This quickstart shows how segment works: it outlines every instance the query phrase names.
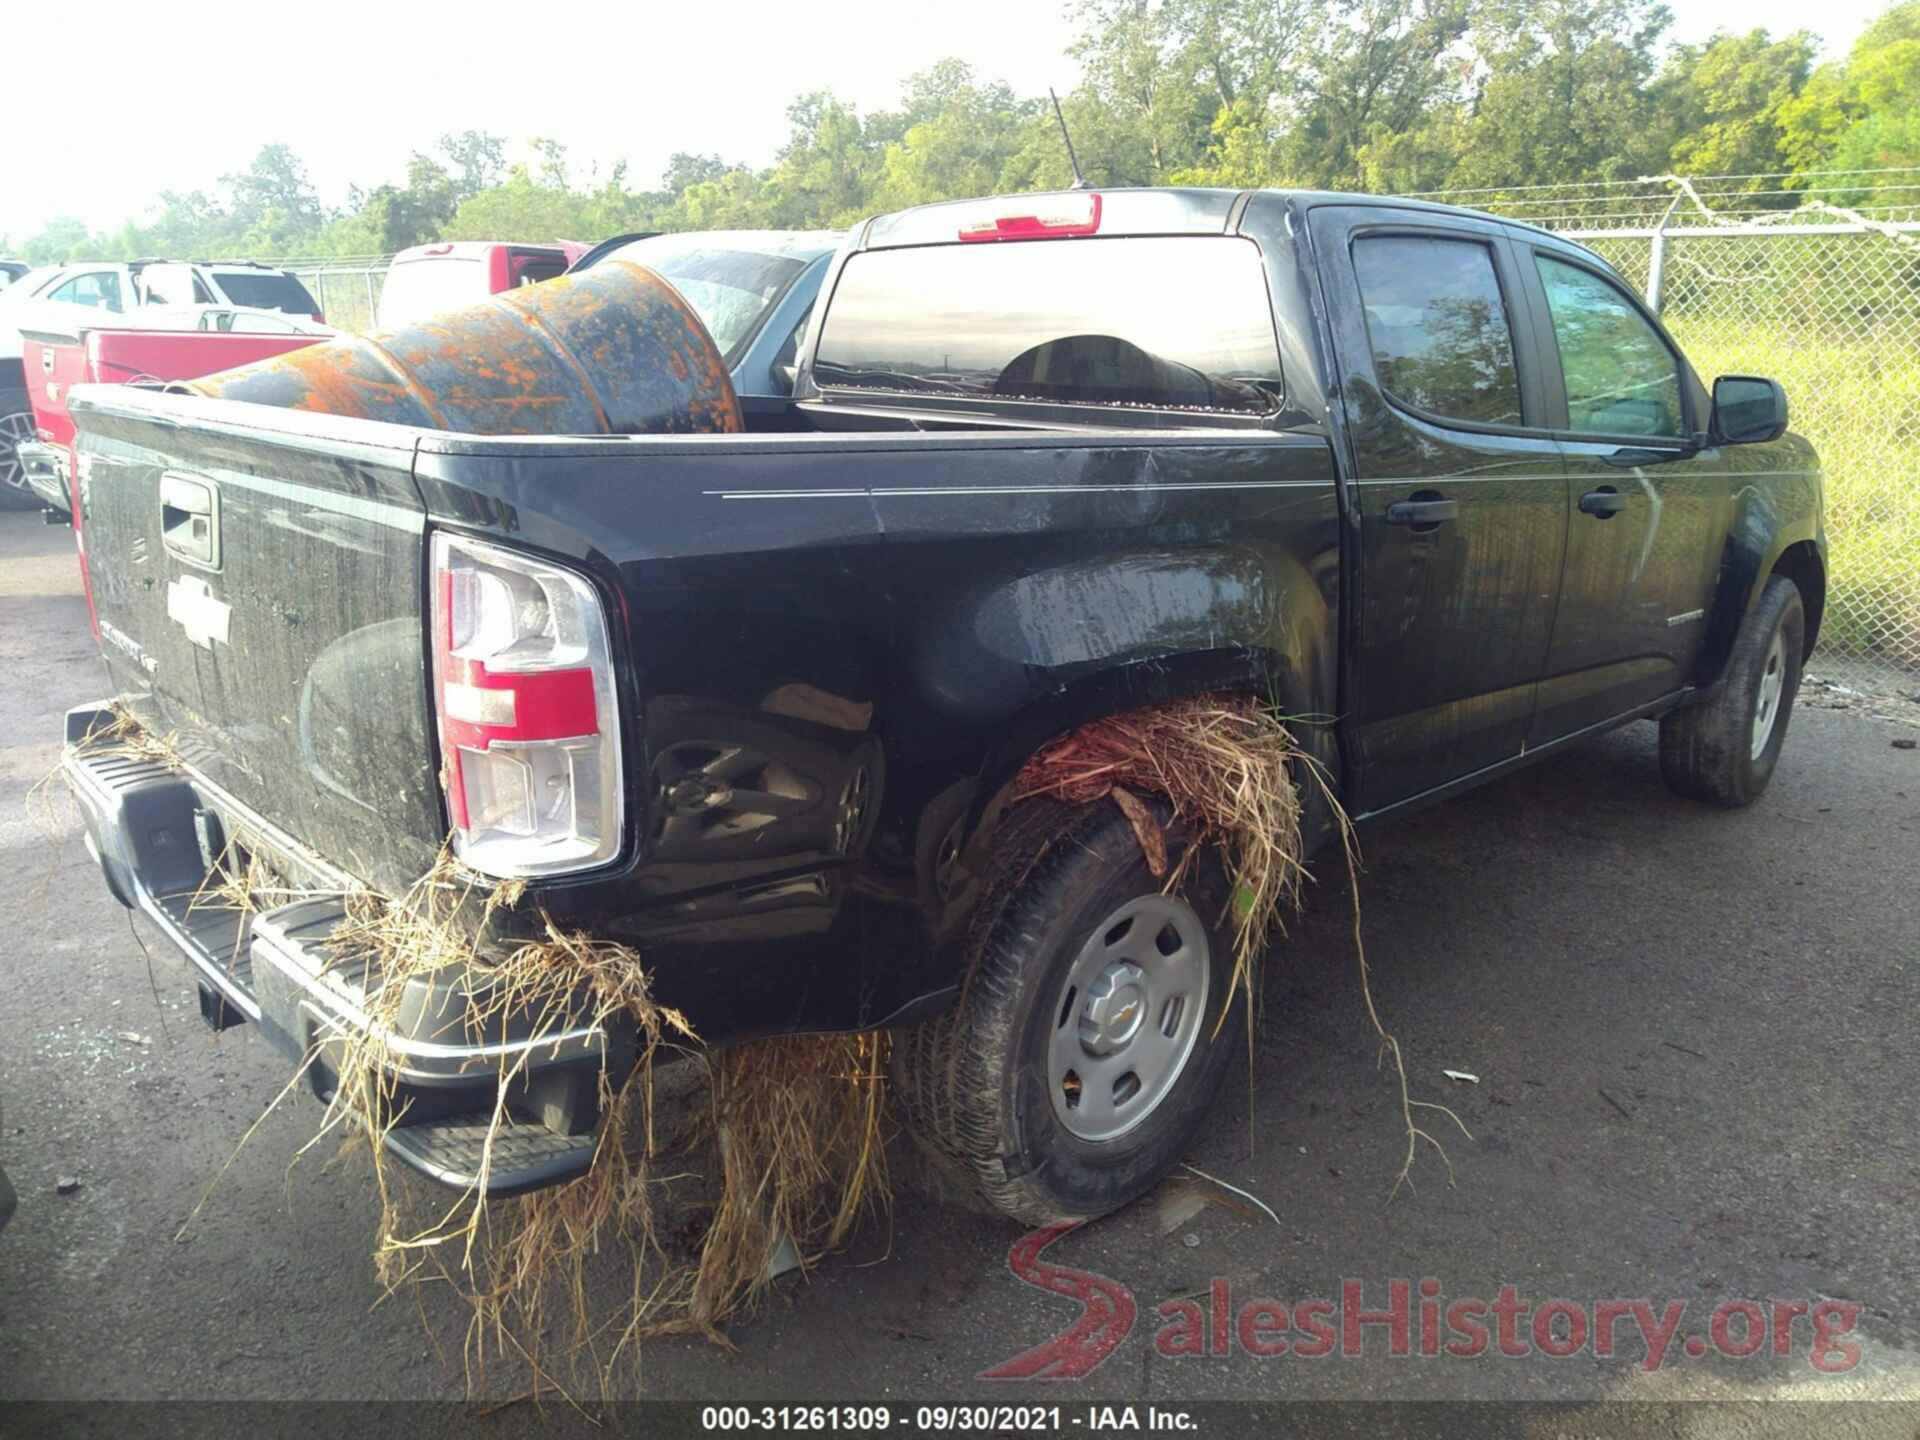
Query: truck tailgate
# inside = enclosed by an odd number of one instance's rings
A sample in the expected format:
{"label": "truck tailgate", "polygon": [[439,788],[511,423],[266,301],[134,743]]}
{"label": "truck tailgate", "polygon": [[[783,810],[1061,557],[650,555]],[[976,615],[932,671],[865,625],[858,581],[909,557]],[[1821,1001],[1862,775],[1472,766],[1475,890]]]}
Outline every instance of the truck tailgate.
{"label": "truck tailgate", "polygon": [[401,887],[430,867],[443,832],[430,735],[423,593],[424,513],[411,475],[416,432],[390,425],[370,444],[368,422],[87,385],[73,392],[79,479],[95,603],[113,686],[156,733],[171,735],[189,766],[243,808],[224,818],[230,830],[251,812],[348,872],[382,889]]}

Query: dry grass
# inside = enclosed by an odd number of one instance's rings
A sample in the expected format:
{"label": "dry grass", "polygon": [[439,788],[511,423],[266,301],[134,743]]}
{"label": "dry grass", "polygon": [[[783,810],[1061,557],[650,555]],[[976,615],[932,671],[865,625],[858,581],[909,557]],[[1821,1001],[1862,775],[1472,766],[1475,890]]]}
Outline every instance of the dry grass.
{"label": "dry grass", "polygon": [[[857,1222],[891,1201],[885,1157],[884,1035],[792,1037],[706,1052],[684,1015],[655,1001],[647,968],[637,950],[560,928],[543,912],[517,916],[511,940],[497,922],[524,901],[524,883],[497,884],[464,870],[444,853],[432,871],[397,898],[361,891],[344,896],[347,918],[329,940],[330,967],[365,972],[367,1029],[342,1026],[326,1036],[268,1110],[295,1091],[321,1053],[338,1078],[333,1099],[303,1155],[332,1137],[369,1155],[382,1203],[374,1254],[376,1273],[390,1292],[428,1282],[445,1282],[470,1308],[466,1355],[469,1381],[477,1385],[495,1356],[519,1357],[532,1372],[536,1392],[563,1389],[584,1374],[608,1394],[637,1371],[637,1341],[663,1333],[698,1333],[722,1341],[725,1320],[762,1293],[772,1259],[789,1245],[804,1268],[846,1241]],[[455,1194],[397,1182],[381,1139],[406,1116],[386,1040],[404,1027],[401,1009],[410,977],[459,971],[471,998],[464,1029],[477,1042],[507,1038],[507,1026],[526,1024],[532,1042],[501,1064],[480,1177],[471,1189]],[[639,1061],[627,1076],[601,1070],[599,1140],[588,1174],[567,1185],[499,1202],[485,1197],[495,1139],[512,1125],[538,1122],[513,1114],[512,1102],[544,1037],[584,1028],[637,1031]],[[189,904],[230,910],[243,928],[254,913],[316,894],[290,885],[257,854],[230,844]],[[654,1125],[654,1071],[664,1046],[686,1050],[706,1072],[707,1112],[692,1134],[663,1141]],[[659,1193],[672,1180],[703,1181],[711,1216],[695,1249],[668,1246],[657,1232]],[[178,766],[182,760],[173,736],[155,736],[118,705],[112,723],[92,731],[80,748],[120,751]],[[610,1264],[627,1272],[625,1291],[610,1300],[601,1273]]]}
{"label": "dry grass", "polygon": [[[1234,962],[1231,983],[1248,995],[1250,1057],[1258,963],[1276,935],[1284,934],[1286,914],[1298,908],[1304,878],[1300,785],[1315,785],[1337,821],[1351,884],[1354,946],[1366,1015],[1384,1061],[1390,1059],[1399,1085],[1406,1152],[1391,1193],[1411,1184],[1419,1142],[1431,1144],[1453,1174],[1443,1145],[1415,1121],[1417,1109],[1443,1112],[1471,1139],[1459,1117],[1445,1106],[1411,1098],[1400,1042],[1383,1024],[1372,995],[1361,922],[1358,845],[1352,827],[1322,768],[1294,742],[1286,722],[1253,696],[1229,694],[1176,701],[1091,722],[1044,746],[1025,765],[1014,783],[1014,801],[1045,795],[1079,804],[1112,799],[1131,823],[1152,871],[1172,890],[1180,886],[1196,856],[1211,845],[1226,861],[1229,874],[1228,913],[1219,918],[1232,928]],[[1194,842],[1170,865],[1166,838],[1136,792],[1163,794],[1172,804],[1176,821],[1193,828]]]}
{"label": "dry grass", "polygon": [[[494,885],[446,856],[400,897],[354,892],[329,946],[333,966],[365,968],[369,1025],[322,1037],[338,1086],[310,1150],[329,1135],[367,1149],[381,1198],[375,1269],[388,1290],[444,1281],[470,1308],[465,1361],[474,1386],[495,1356],[516,1357],[531,1370],[535,1392],[564,1392],[584,1371],[609,1395],[636,1373],[639,1341],[666,1333],[697,1333],[722,1341],[724,1321],[763,1292],[771,1259],[789,1244],[804,1267],[845,1242],[862,1218],[887,1209],[885,1035],[789,1037],[708,1052],[684,1016],[656,1000],[645,961],[633,948],[562,929],[542,912],[515,916],[514,939],[498,921],[524,901],[524,885]],[[1251,697],[1208,697],[1112,717],[1067,734],[1037,752],[1015,782],[1014,800],[1049,794],[1075,804],[1112,799],[1128,817],[1156,874],[1178,887],[1204,845],[1226,857],[1235,984],[1253,993],[1257,961],[1300,898],[1303,870],[1299,776],[1319,786],[1340,819],[1355,880],[1355,943],[1360,946],[1356,849],[1326,780],[1281,721]],[[505,1039],[508,1022],[530,1017],[533,1042],[502,1063],[480,1176],[474,1188],[452,1195],[393,1184],[382,1136],[405,1116],[386,1038],[400,1030],[407,979],[454,969],[463,975],[472,999],[464,1025],[474,1040]],[[489,1201],[484,1192],[497,1136],[522,1120],[511,1107],[541,1037],[622,1025],[636,1031],[640,1059],[628,1076],[601,1071],[599,1140],[589,1172],[570,1184],[511,1200]],[[690,1051],[707,1072],[706,1117],[693,1136],[664,1141],[655,1131],[654,1076],[663,1047]],[[194,901],[235,909],[242,924],[256,908],[300,898],[253,856],[229,853]],[[660,1233],[662,1187],[691,1177],[704,1182],[711,1212],[694,1254],[670,1246]],[[1368,1015],[1399,1075],[1408,1141],[1405,1182],[1420,1138],[1398,1045],[1373,1007],[1363,949],[1359,962]],[[126,714],[87,741],[177,763],[170,738],[152,738]],[[1194,841],[1174,860],[1144,794],[1165,795]],[[609,1264],[627,1276],[617,1294],[597,1279]]]}
{"label": "dry grass", "polygon": [[[183,760],[174,733],[156,735],[144,726],[125,705],[115,700],[110,707],[112,721],[92,728],[71,748],[80,755],[117,751],[142,759],[179,767]],[[60,827],[55,809],[56,797],[64,795],[63,759],[30,788],[26,798],[30,815],[34,815],[50,838],[58,838]]]}
{"label": "dry grass", "polygon": [[[1289,771],[1295,766],[1312,767],[1283,723],[1251,697],[1227,695],[1175,701],[1102,719],[1081,727],[1044,746],[1029,759],[1014,783],[1014,802],[1045,795],[1080,805],[1111,798],[1129,819],[1153,871],[1171,890],[1179,887],[1194,859],[1210,846],[1218,850],[1227,862],[1234,955],[1232,983],[1252,996],[1257,964],[1288,911],[1298,907],[1303,868],[1300,797]],[[1138,799],[1138,793],[1160,794],[1172,803],[1176,820],[1195,828],[1194,842],[1173,865],[1158,825]]]}
{"label": "dry grass", "polygon": [[[724,1321],[762,1292],[772,1257],[786,1242],[805,1266],[844,1242],[858,1218],[889,1203],[884,1157],[883,1037],[797,1037],[705,1053],[685,1017],[655,1000],[646,966],[633,948],[564,930],[542,913],[534,938],[489,943],[496,912],[519,902],[521,886],[492,886],[444,860],[395,901],[355,895],[332,947],[349,964],[371,963],[370,1029],[337,1035],[329,1058],[340,1080],[321,1131],[378,1139],[403,1117],[384,1038],[398,1029],[406,978],[460,966],[474,998],[465,1023],[474,1040],[502,1039],[510,1017],[530,1017],[532,1037],[630,1024],[637,1032],[640,1060],[628,1077],[602,1070],[600,1139],[588,1174],[566,1185],[501,1202],[484,1196],[495,1138],[516,1120],[509,1103],[538,1045],[504,1062],[477,1185],[423,1212],[416,1189],[391,1184],[384,1146],[369,1145],[382,1203],[375,1257],[378,1276],[391,1290],[422,1280],[446,1281],[472,1307],[466,1354],[469,1379],[476,1385],[493,1357],[518,1356],[532,1370],[537,1388],[572,1385],[584,1373],[610,1395],[637,1372],[638,1341],[661,1334],[698,1333],[721,1341]],[[685,1047],[708,1068],[706,1121],[690,1140],[662,1141],[654,1129],[654,1068],[663,1047]],[[695,1258],[672,1251],[658,1233],[660,1189],[672,1178],[704,1178],[714,1206]],[[592,1280],[611,1257],[626,1274],[618,1295]],[[553,1355],[543,1342],[557,1307],[561,1319]]]}

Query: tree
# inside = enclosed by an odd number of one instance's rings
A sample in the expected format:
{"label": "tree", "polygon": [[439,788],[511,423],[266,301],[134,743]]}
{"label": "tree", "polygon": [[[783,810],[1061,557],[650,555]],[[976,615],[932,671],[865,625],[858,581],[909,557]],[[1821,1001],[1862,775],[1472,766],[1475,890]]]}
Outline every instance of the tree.
{"label": "tree", "polygon": [[882,166],[879,148],[867,134],[857,110],[827,92],[813,92],[797,98],[788,108],[790,134],[771,173],[765,178],[763,223],[779,228],[845,225],[869,212]]}
{"label": "tree", "polygon": [[900,138],[885,146],[873,209],[892,209],[940,200],[992,194],[1001,189],[1009,164],[1022,147],[1043,102],[1019,99],[1005,83],[978,85],[971,68],[959,60],[947,60],[907,81],[903,119],[908,126]]}
{"label": "tree", "polygon": [[327,217],[308,179],[304,165],[287,144],[275,143],[262,146],[248,170],[222,177],[231,194],[229,207],[240,248],[271,254],[287,254],[301,240],[316,234]]}
{"label": "tree", "polygon": [[368,232],[378,237],[378,250],[389,253],[434,240],[455,214],[460,200],[453,177],[437,162],[417,152],[410,159],[405,186],[384,185],[376,188],[359,208],[366,221]]}
{"label": "tree", "polygon": [[[1815,37],[1803,30],[1774,42],[1763,28],[1740,35],[1719,34],[1703,45],[1678,45],[1668,57],[1658,83],[1666,129],[1676,137],[1669,152],[1672,168],[1681,173],[1712,175],[1764,175],[1779,169],[1783,112],[1805,88],[1816,49]],[[1761,179],[1746,188],[1764,190],[1781,188],[1775,180]]]}
{"label": "tree", "polygon": [[1276,170],[1293,182],[1349,188],[1362,179],[1362,153],[1370,144],[1414,130],[1438,100],[1459,98],[1462,82],[1470,68],[1454,53],[1469,28],[1468,0],[1350,0],[1335,6],[1288,67],[1294,99]]}
{"label": "tree", "polygon": [[661,189],[669,199],[678,199],[693,185],[720,180],[732,167],[717,154],[700,155],[687,152],[674,152],[661,179]]}
{"label": "tree", "polygon": [[1822,171],[1866,171],[1920,163],[1913,141],[1920,124],[1920,0],[1909,0],[1888,10],[1861,35],[1844,63],[1829,63],[1816,70],[1801,92],[1780,108],[1780,154],[1797,174],[1794,183],[1840,204],[1859,205],[1878,192],[1910,206],[1916,190],[1895,188],[1914,176],[1818,175]]}
{"label": "tree", "polygon": [[1071,51],[1083,66],[1083,82],[1068,113],[1087,178],[1103,184],[1153,184],[1205,160],[1213,118],[1248,91],[1256,91],[1266,56],[1259,29],[1246,33],[1256,14],[1265,8],[1253,0],[1082,0],[1076,11],[1081,31]]}
{"label": "tree", "polygon": [[27,262],[37,265],[57,264],[85,256],[90,250],[93,236],[83,221],[73,216],[58,216],[51,220],[36,234],[25,243],[22,253]]}
{"label": "tree", "polygon": [[1486,0],[1473,27],[1472,39],[1486,73],[1472,106],[1472,119],[1453,185],[1485,187],[1628,178],[1664,168],[1670,143],[1662,144],[1650,84],[1655,70],[1655,46],[1672,19],[1666,7],[1651,0]]}
{"label": "tree", "polygon": [[148,225],[139,227],[141,253],[163,256],[191,258],[218,255],[238,248],[239,231],[232,216],[218,200],[199,189],[187,192],[164,191]]}
{"label": "tree", "polygon": [[499,183],[505,174],[505,137],[470,129],[456,134],[443,133],[439,138],[438,149],[445,160],[455,204]]}

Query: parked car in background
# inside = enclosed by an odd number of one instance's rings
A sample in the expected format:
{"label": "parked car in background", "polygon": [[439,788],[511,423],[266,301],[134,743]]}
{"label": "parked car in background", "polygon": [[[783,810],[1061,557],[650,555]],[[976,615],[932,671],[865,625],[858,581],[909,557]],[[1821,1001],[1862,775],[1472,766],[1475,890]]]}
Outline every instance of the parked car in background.
{"label": "parked car in background", "polygon": [[30,272],[32,267],[21,261],[0,259],[0,290],[4,290]]}
{"label": "parked car in background", "polygon": [[376,326],[383,331],[413,324],[430,316],[472,305],[492,294],[559,276],[590,249],[583,243],[564,241],[547,244],[521,244],[493,241],[456,241],[417,246],[398,253],[387,268],[377,308]]}
{"label": "parked car in background", "polygon": [[35,439],[35,426],[22,366],[23,331],[32,329],[74,336],[88,324],[159,330],[209,330],[308,335],[316,339],[331,333],[315,300],[298,278],[283,270],[246,261],[188,262],[146,260],[130,262],[86,262],[33,270],[0,292],[0,508],[30,507],[42,502],[30,494],[18,447]]}
{"label": "parked car in background", "polygon": [[0,356],[19,356],[18,329],[32,325],[55,330],[75,330],[84,311],[123,317],[120,323],[141,328],[200,329],[202,316],[241,312],[296,327],[325,325],[320,307],[301,280],[286,271],[246,261],[194,262],[143,260],[130,262],[79,262],[32,273],[9,289],[0,334]]}
{"label": "parked car in background", "polygon": [[786,414],[806,325],[825,274],[843,237],[840,231],[731,231],[622,236],[595,247],[574,266],[574,274],[614,259],[645,266],[671,282],[700,314],[728,366],[733,386],[747,415],[772,424]]}
{"label": "parked car in background", "polygon": [[[33,421],[18,348],[18,335],[9,318],[20,306],[27,289],[17,278],[0,288],[0,510],[26,507],[36,502],[26,493],[16,447],[33,436]],[[51,267],[40,274],[53,274]],[[18,263],[8,261],[9,270]],[[10,340],[15,348],[7,348]]]}

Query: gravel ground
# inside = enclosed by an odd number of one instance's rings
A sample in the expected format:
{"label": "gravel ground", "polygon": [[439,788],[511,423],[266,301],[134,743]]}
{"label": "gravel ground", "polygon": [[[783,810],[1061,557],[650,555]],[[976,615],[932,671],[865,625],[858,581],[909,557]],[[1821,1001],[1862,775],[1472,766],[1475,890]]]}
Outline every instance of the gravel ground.
{"label": "gravel ground", "polygon": [[[1420,1157],[1416,1192],[1385,1203],[1400,1159],[1395,1091],[1367,1040],[1347,939],[1346,885],[1329,871],[1273,963],[1250,1069],[1235,1075],[1192,1164],[1249,1193],[1280,1218],[1194,1177],[1053,1246],[1047,1259],[1112,1277],[1138,1301],[1134,1331],[1087,1381],[1018,1385],[976,1377],[1076,1320],[1074,1304],[1017,1281],[1006,1261],[1018,1229],[905,1192],[892,1217],[731,1328],[732,1349],[692,1340],[651,1345],[643,1372],[649,1395],[715,1400],[984,1398],[1023,1402],[1469,1398],[1574,1401],[1700,1397],[1920,1397],[1920,1093],[1914,1085],[1914,1019],[1920,1003],[1920,753],[1894,746],[1912,731],[1851,712],[1800,711],[1771,793],[1751,811],[1721,814],[1670,798],[1659,780],[1651,726],[1639,726],[1368,837],[1363,891],[1376,997],[1405,1046],[1417,1093],[1453,1104],[1475,1137],[1448,1139],[1456,1185],[1432,1153]],[[306,1102],[276,1110],[221,1175],[238,1140],[285,1080],[283,1066],[245,1027],[216,1037],[198,1023],[186,965],[110,899],[66,809],[35,810],[29,790],[55,763],[61,709],[104,693],[66,531],[0,514],[0,928],[12,941],[0,994],[0,1159],[21,1192],[20,1212],[0,1238],[0,1399],[435,1399],[463,1394],[458,1325],[443,1295],[382,1303],[366,1260],[374,1210],[365,1162],[294,1159],[318,1113]],[[1357,1359],[1163,1354],[1158,1306],[1229,1283],[1231,1300],[1337,1298],[1349,1278],[1381,1309],[1393,1278],[1438,1280],[1442,1306],[1514,1285],[1528,1299],[1688,1301],[1665,1368],[1647,1374],[1629,1325],[1613,1357],[1395,1357],[1377,1325]],[[1804,1319],[1784,1357],[1694,1358],[1684,1352],[1721,1300],[1838,1300],[1858,1306],[1859,1363],[1840,1376],[1816,1373]],[[1851,1433],[1914,1435],[1912,1408],[1850,1410]],[[1731,1434],[1724,1411],[1676,1410],[1671,1434]],[[206,1408],[195,1434],[248,1433],[241,1412]],[[477,1382],[493,1398],[519,1395],[524,1377],[497,1369]],[[1343,1410],[1301,1430],[1349,1434]]]}

